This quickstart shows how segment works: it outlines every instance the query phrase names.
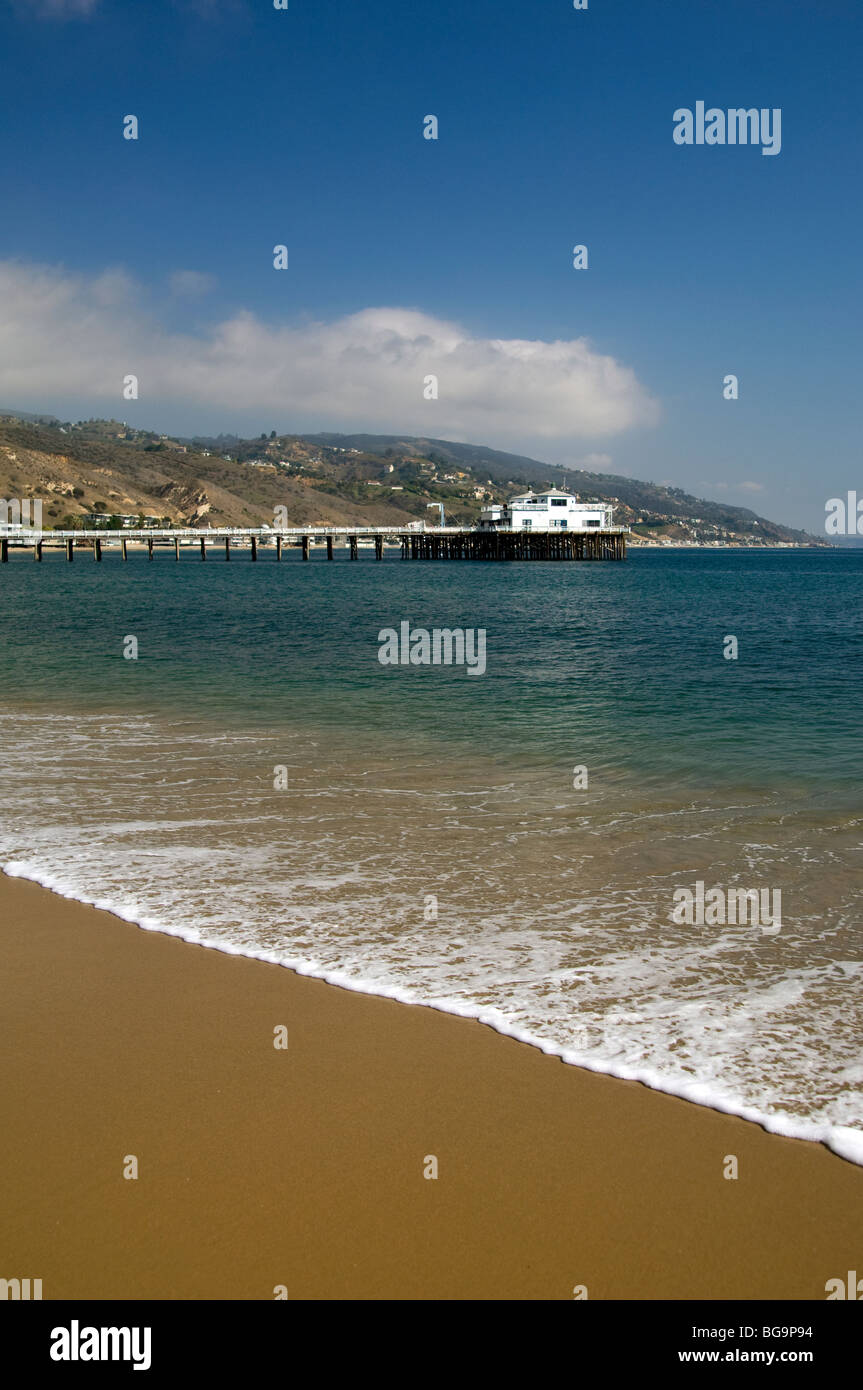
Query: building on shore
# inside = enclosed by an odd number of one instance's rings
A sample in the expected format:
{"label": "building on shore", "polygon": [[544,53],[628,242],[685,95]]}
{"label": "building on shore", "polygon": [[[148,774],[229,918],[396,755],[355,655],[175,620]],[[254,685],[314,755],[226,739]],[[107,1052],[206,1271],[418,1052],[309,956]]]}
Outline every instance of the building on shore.
{"label": "building on shore", "polygon": [[552,488],[543,491],[521,494],[502,504],[492,504],[482,509],[479,523],[480,529],[519,531],[526,529],[537,531],[564,530],[576,531],[605,530],[612,526],[613,505],[603,502],[581,502],[575,494]]}

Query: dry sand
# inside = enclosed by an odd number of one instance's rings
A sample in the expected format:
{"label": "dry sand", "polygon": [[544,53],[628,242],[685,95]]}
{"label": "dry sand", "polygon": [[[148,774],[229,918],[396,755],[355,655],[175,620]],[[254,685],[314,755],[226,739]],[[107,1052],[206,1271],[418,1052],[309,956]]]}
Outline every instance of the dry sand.
{"label": "dry sand", "polygon": [[[625,1082],[572,1068],[474,1022],[341,990],[275,966],[188,945],[0,875],[2,1050],[0,1068],[1,1276],[43,1279],[43,1298],[273,1299],[275,1286],[286,1285],[291,1299],[569,1299],[584,1284],[590,1299],[825,1298],[825,1281],[859,1267],[863,1249],[863,1171],[816,1145],[774,1137],[751,1124]],[[723,1178],[725,1156],[738,1158],[739,1180]],[[123,1179],[127,1155],[138,1157],[138,1180]],[[288,1050],[272,1046],[277,1026],[288,1027]],[[422,1176],[429,1154],[439,1161],[436,1181]]]}

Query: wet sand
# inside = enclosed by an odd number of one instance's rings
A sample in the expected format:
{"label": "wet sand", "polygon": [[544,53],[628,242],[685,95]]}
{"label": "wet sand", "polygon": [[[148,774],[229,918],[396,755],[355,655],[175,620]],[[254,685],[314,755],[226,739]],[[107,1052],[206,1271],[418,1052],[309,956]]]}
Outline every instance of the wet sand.
{"label": "wet sand", "polygon": [[[0,1276],[43,1279],[43,1298],[272,1299],[279,1285],[294,1299],[571,1299],[578,1285],[593,1299],[825,1298],[825,1281],[859,1267],[863,1245],[863,1171],[817,1145],[771,1136],[752,1124],[625,1082],[576,1069],[471,1021],[339,989],[279,967],[189,945],[0,875],[0,1175]],[[722,1176],[729,1154],[738,1158],[738,1180]],[[288,1049],[274,1048],[274,1029],[288,1028]],[[138,1179],[123,1178],[131,1155],[137,1159]],[[438,1178],[423,1177],[433,1154]]]}

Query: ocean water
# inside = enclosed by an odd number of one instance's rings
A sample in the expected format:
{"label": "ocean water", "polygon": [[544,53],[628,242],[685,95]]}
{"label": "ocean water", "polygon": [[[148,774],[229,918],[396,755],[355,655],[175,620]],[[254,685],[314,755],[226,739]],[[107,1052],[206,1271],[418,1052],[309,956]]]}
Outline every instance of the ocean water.
{"label": "ocean water", "polygon": [[[1,866],[138,923],[223,950],[261,957],[351,987],[474,1017],[561,1057],[756,1120],[777,1132],[825,1142],[847,1159],[863,1163],[863,821],[860,719],[863,679],[863,553],[811,551],[634,551],[625,564],[435,564],[325,556],[219,560],[107,553],[102,563],[16,555],[0,572],[0,725],[4,771],[0,839]],[[378,632],[407,620],[415,627],[485,629],[487,670],[477,676],[458,666],[382,666]],[[675,892],[697,885],[781,892],[781,928],[677,921]],[[729,635],[738,638],[737,660],[723,657]],[[129,636],[137,639],[138,660],[123,657]]]}

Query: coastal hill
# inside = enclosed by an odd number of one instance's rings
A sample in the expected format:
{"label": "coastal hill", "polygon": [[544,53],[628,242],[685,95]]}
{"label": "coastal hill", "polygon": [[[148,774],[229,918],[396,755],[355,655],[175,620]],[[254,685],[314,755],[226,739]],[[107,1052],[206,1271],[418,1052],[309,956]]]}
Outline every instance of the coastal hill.
{"label": "coastal hill", "polygon": [[289,525],[402,525],[419,518],[435,523],[439,515],[427,505],[442,502],[448,523],[473,525],[482,506],[532,488],[563,487],[585,498],[614,502],[614,523],[631,525],[635,544],[674,544],[825,545],[826,540],[772,522],[747,509],[695,498],[679,490],[619,476],[573,470],[479,446],[417,437],[356,434],[277,435],[275,430],[250,440],[232,436],[175,438],[132,428],[114,420],[61,421],[53,417],[0,412],[0,498],[42,498],[45,529],[92,526],[92,517],[136,516],[169,524],[204,526],[273,524],[275,507],[285,507]]}

